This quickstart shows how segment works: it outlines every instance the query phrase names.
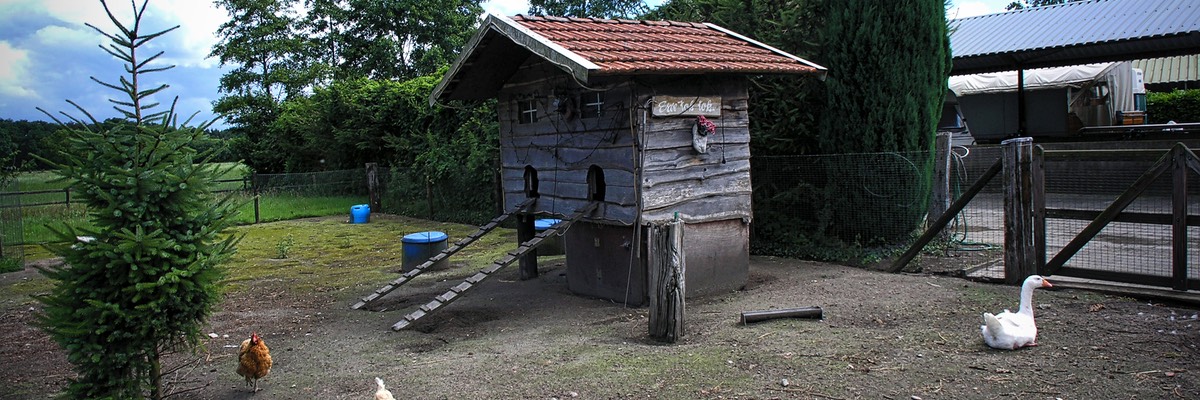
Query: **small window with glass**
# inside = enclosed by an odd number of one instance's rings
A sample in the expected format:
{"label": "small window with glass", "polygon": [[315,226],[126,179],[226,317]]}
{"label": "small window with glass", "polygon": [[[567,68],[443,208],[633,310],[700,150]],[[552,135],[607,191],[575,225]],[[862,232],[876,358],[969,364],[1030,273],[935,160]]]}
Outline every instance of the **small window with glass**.
{"label": "small window with glass", "polygon": [[518,100],[517,102],[519,115],[518,116],[518,124],[528,124],[538,122],[538,113],[536,101],[532,100]]}
{"label": "small window with glass", "polygon": [[604,101],[604,92],[586,92],[581,95],[581,118],[598,118],[602,116]]}

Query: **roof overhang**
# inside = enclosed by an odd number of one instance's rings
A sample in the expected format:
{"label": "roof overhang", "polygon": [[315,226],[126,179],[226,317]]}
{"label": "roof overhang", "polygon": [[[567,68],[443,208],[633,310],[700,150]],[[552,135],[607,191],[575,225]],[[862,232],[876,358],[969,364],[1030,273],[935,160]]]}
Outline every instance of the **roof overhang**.
{"label": "roof overhang", "polygon": [[600,67],[506,17],[491,13],[485,19],[478,30],[468,42],[441,82],[436,86],[430,97],[430,104],[448,100],[483,100],[494,96],[507,78],[511,76],[528,56],[536,55],[552,62],[581,82],[587,82],[591,73],[600,69]]}

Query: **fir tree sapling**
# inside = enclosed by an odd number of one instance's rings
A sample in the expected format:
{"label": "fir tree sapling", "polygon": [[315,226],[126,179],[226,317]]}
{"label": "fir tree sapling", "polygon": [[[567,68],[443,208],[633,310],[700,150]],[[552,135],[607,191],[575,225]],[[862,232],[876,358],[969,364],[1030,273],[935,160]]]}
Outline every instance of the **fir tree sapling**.
{"label": "fir tree sapling", "polygon": [[141,34],[148,0],[139,6],[132,0],[132,26],[121,23],[104,0],[100,1],[117,32],[111,34],[87,24],[112,42],[100,48],[124,62],[124,73],[115,84],[91,77],[92,81],[121,93],[119,99],[109,99],[126,123],[105,127],[86,110],[67,99],[87,120],[60,113],[84,128],[68,128],[60,162],[52,163],[60,177],[72,184],[96,229],[78,230],[65,225],[52,227],[60,241],[46,246],[65,260],[65,265],[41,271],[57,284],[49,294],[37,298],[45,305],[40,320],[43,328],[63,349],[78,374],[67,389],[71,398],[164,398],[172,388],[164,385],[163,352],[193,349],[199,344],[200,328],[220,299],[221,263],[233,254],[239,237],[224,233],[237,207],[228,196],[219,197],[212,191],[221,172],[210,160],[213,153],[196,151],[212,121],[188,127],[191,117],[179,125],[173,104],[162,111],[152,97],[167,88],[166,84],[144,89],[144,75],[173,68],[154,64],[163,51],[145,58],[139,52],[149,42],[179,27]]}

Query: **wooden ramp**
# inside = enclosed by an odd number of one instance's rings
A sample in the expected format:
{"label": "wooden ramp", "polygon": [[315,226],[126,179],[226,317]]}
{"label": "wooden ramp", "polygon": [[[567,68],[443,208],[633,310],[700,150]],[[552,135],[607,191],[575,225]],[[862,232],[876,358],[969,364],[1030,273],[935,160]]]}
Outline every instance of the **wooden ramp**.
{"label": "wooden ramp", "polygon": [[419,319],[447,305],[501,269],[509,265],[540,245],[546,238],[564,231],[583,216],[589,213],[597,207],[597,203],[593,202],[575,211],[570,217],[539,233],[529,240],[520,244],[518,248],[467,279],[413,312],[409,314],[392,326],[392,329],[397,331],[406,328]]}
{"label": "wooden ramp", "polygon": [[495,218],[486,224],[480,227],[478,231],[462,239],[413,269],[404,273],[398,278],[360,299],[360,301],[351,306],[351,309],[359,309],[389,293],[424,272],[436,263],[448,257],[496,228],[502,222],[516,213],[524,209],[534,202],[537,198],[530,198],[518,205],[512,210]]}

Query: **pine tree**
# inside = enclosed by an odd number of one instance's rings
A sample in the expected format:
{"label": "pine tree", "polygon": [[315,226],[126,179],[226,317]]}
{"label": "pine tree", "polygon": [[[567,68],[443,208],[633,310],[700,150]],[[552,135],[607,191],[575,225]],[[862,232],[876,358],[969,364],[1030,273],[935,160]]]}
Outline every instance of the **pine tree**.
{"label": "pine tree", "polygon": [[[820,146],[824,153],[856,153],[885,152],[891,155],[874,161],[864,158],[845,165],[831,167],[831,176],[838,181],[861,186],[848,191],[860,195],[837,204],[835,221],[851,231],[851,227],[874,226],[875,238],[854,238],[861,242],[902,238],[916,228],[925,209],[936,127],[945,93],[951,62],[943,0],[874,1],[870,0],[828,1],[828,12],[823,36],[825,40],[825,66],[829,68],[826,107],[822,116]],[[908,180],[881,178],[889,172],[882,168],[885,162],[895,163],[897,176],[915,178]],[[911,193],[902,193],[902,201],[891,195],[879,195],[896,187],[906,188]],[[927,158],[911,152],[931,152]],[[880,226],[879,220],[896,222]]]}
{"label": "pine tree", "polygon": [[189,128],[190,117],[179,126],[173,105],[160,112],[150,98],[168,87],[142,88],[143,75],[172,68],[150,66],[163,52],[145,58],[138,53],[148,42],[179,27],[142,35],[141,24],[148,0],[139,6],[132,0],[133,18],[131,27],[120,23],[104,0],[100,1],[118,31],[112,35],[90,24],[86,24],[112,41],[104,50],[125,63],[125,72],[114,85],[91,77],[97,83],[120,92],[123,98],[110,100],[126,123],[107,127],[71,100],[67,101],[86,116],[86,121],[61,113],[84,128],[71,129],[55,118],[67,131],[61,163],[53,163],[59,176],[72,183],[96,230],[77,230],[66,226],[54,227],[60,243],[46,246],[64,259],[65,265],[41,271],[57,284],[50,294],[37,298],[45,305],[40,319],[43,329],[63,348],[78,374],[67,389],[70,398],[164,398],[162,355],[167,351],[194,349],[199,344],[200,327],[220,299],[221,263],[234,253],[238,238],[224,233],[236,208],[229,197],[217,198],[212,190],[221,171],[209,162],[211,154],[196,151],[211,121]]}

